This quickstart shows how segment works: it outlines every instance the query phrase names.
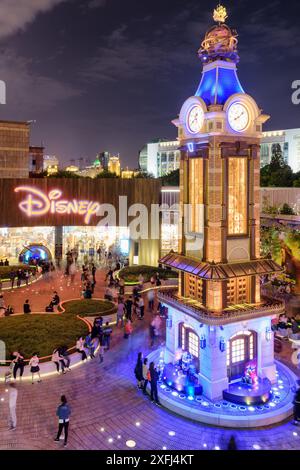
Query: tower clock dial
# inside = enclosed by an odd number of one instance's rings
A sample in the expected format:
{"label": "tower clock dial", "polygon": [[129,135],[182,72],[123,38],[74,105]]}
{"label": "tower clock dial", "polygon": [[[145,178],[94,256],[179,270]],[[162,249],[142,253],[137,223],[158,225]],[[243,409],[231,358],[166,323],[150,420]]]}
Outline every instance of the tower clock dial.
{"label": "tower clock dial", "polygon": [[204,121],[204,112],[201,106],[197,105],[194,105],[189,111],[187,117],[187,126],[189,131],[194,134],[198,133],[202,129]]}
{"label": "tower clock dial", "polygon": [[248,109],[244,104],[240,103],[234,103],[229,107],[228,114],[228,121],[230,126],[234,131],[241,132],[247,129],[248,126],[250,121],[250,118]]}

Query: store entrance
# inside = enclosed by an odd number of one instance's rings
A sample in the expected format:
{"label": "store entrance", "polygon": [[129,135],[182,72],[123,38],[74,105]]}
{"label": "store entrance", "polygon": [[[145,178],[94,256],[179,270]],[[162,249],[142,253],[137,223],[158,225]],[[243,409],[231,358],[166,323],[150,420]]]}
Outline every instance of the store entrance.
{"label": "store entrance", "polygon": [[109,266],[118,260],[124,263],[129,256],[129,232],[128,228],[118,227],[99,227],[63,227],[63,252],[65,256],[70,252],[78,264],[86,264],[90,262],[96,262],[98,266],[103,267]]}

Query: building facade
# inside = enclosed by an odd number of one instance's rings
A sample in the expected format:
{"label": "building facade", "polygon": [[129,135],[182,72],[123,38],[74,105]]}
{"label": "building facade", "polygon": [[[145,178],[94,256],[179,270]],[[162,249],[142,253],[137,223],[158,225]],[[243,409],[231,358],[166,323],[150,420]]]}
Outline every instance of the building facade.
{"label": "building facade", "polygon": [[0,178],[21,178],[28,177],[29,173],[29,146],[30,124],[26,122],[0,121]]}
{"label": "building facade", "polygon": [[44,155],[44,147],[40,146],[30,146],[29,151],[29,171],[33,173],[42,173],[43,171]]}
{"label": "building facade", "polygon": [[[225,396],[233,383],[249,380],[248,374],[251,369],[257,386],[257,400],[262,400],[260,387],[266,386],[270,397],[271,386],[276,380],[273,334],[271,330],[271,319],[285,310],[283,304],[261,297],[260,276],[282,271],[271,259],[260,259],[260,141],[262,137],[262,125],[270,118],[263,113],[253,98],[245,92],[238,78],[236,65],[239,60],[237,49],[237,33],[226,25],[224,21],[218,19],[217,24],[207,32],[199,53],[203,66],[202,80],[194,96],[187,99],[181,109],[179,118],[172,121],[178,129],[180,153],[180,226],[181,234],[178,253],[171,252],[160,260],[162,264],[179,272],[179,290],[159,294],[160,301],[168,310],[168,321],[165,361],[171,364],[180,364],[187,353],[193,362],[193,374],[200,385],[205,396],[212,400],[219,399]],[[216,9],[222,13],[225,9],[220,6]],[[249,387],[244,390],[246,401]],[[182,357],[178,359],[178,349]]]}
{"label": "building facade", "polygon": [[283,157],[286,163],[291,167],[294,172],[300,172],[300,128],[297,129],[289,129],[285,130],[273,131],[264,132],[261,143],[261,167],[262,167],[270,163],[272,156],[272,149],[274,145],[280,145],[282,152]]}
{"label": "building facade", "polygon": [[108,171],[117,175],[117,176],[121,176],[121,168],[120,157],[118,156],[112,156],[109,158],[108,165]]}
{"label": "building facade", "polygon": [[157,178],[161,177],[170,173],[175,170],[178,170],[180,165],[180,152],[178,148],[178,141],[169,141],[161,139],[158,139],[145,145],[139,154],[139,165],[141,170],[150,174]]}

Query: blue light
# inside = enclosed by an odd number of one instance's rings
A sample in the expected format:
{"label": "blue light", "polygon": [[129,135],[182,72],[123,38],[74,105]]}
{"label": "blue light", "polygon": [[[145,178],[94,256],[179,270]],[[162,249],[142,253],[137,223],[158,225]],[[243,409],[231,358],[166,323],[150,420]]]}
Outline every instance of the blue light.
{"label": "blue light", "polygon": [[194,143],[193,142],[189,142],[188,144],[187,142],[188,150],[190,153],[193,153],[195,149]]}
{"label": "blue light", "polygon": [[207,105],[216,104],[224,104],[230,96],[236,93],[245,93],[240,83],[235,70],[221,67],[216,67],[216,68],[203,72],[202,78],[199,86],[197,90],[196,95],[201,97]]}

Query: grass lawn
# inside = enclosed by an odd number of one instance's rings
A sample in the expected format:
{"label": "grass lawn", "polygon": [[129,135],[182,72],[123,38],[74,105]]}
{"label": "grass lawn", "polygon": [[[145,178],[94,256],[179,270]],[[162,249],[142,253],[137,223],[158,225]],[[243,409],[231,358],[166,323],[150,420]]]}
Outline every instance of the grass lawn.
{"label": "grass lawn", "polygon": [[6,346],[6,359],[9,360],[12,352],[19,350],[24,354],[26,359],[29,359],[34,352],[38,352],[38,356],[42,357],[51,355],[54,349],[65,344],[70,348],[74,346],[79,336],[88,334],[88,328],[86,324],[75,316],[96,316],[115,311],[115,305],[111,302],[99,300],[79,300],[81,299],[64,303],[64,307],[66,311],[60,315],[47,314],[35,315],[25,315],[6,317],[0,319],[0,340],[4,342]]}
{"label": "grass lawn", "polygon": [[175,278],[179,277],[177,273],[173,271],[151,266],[145,266],[131,266],[125,268],[120,271],[119,276],[124,279],[125,283],[132,284],[137,283],[140,274],[142,274],[145,282],[149,282],[152,276],[159,272],[160,279],[166,279]]}
{"label": "grass lawn", "polygon": [[75,300],[63,303],[63,306],[66,310],[64,314],[68,314],[84,316],[93,316],[104,315],[105,313],[109,314],[116,311],[115,305],[111,302],[104,300],[83,299],[81,300]]}

